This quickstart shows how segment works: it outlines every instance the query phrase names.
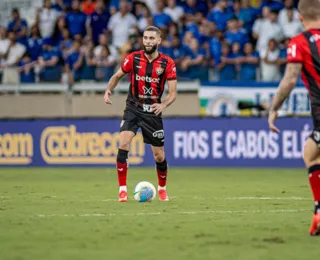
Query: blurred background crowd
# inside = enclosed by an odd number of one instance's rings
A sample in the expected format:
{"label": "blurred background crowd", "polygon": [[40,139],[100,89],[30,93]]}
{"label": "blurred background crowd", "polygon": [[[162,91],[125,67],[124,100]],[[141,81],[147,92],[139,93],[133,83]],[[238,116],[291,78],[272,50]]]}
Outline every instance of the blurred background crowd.
{"label": "blurred background crowd", "polygon": [[29,7],[33,10],[19,10],[19,5],[11,9],[11,18],[0,25],[0,75],[2,83],[7,84],[46,82],[62,82],[72,84],[79,81],[93,80],[107,82],[126,55],[133,51],[142,49],[141,32],[149,25],[155,25],[162,30],[162,43],[158,50],[171,57],[176,63],[179,80],[235,80],[271,82],[280,80],[286,65],[286,49],[289,39],[303,30],[296,7],[298,1],[290,0],[229,0],[112,0],[41,0],[38,7]]}

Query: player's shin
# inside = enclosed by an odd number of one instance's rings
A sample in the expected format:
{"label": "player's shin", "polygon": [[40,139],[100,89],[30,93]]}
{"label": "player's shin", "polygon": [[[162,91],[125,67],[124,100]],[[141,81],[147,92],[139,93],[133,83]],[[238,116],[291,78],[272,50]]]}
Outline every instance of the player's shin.
{"label": "player's shin", "polygon": [[117,171],[118,175],[119,191],[127,191],[126,180],[127,182],[127,173],[128,165],[127,161],[128,157],[128,151],[120,149],[118,149],[117,162]]}
{"label": "player's shin", "polygon": [[309,180],[311,188],[313,193],[315,204],[315,214],[320,213],[320,165],[314,165],[309,168]]}
{"label": "player's shin", "polygon": [[163,162],[156,162],[156,169],[158,177],[158,190],[162,189],[166,189],[167,175],[168,167],[166,159],[165,158]]}

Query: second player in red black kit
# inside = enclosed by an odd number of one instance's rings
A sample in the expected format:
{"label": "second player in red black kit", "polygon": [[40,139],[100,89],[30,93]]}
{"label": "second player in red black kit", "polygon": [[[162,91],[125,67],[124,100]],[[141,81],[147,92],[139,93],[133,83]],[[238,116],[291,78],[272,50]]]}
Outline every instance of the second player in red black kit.
{"label": "second player in red black kit", "polygon": [[[119,202],[126,202],[128,198],[126,186],[128,165],[127,161],[130,144],[138,129],[141,128],[144,142],[151,145],[152,150],[156,164],[156,169],[158,177],[158,196],[161,201],[169,201],[166,189],[166,185],[168,168],[164,152],[164,145],[165,137],[161,115],[163,110],[175,101],[177,84],[176,69],[174,62],[171,58],[158,52],[158,47],[161,42],[160,30],[157,27],[151,26],[145,29],[143,33],[143,42],[144,50],[131,53],[124,60],[119,70],[111,78],[104,96],[104,99],[107,104],[112,104],[110,97],[112,91],[116,86],[121,78],[127,73],[131,73],[130,78],[130,86],[128,96],[126,102],[126,106],[120,128],[120,143],[117,158],[117,167],[119,187]],[[165,86],[166,81],[168,85],[168,95],[162,103],[161,99]]]}
{"label": "second player in red black kit", "polygon": [[269,113],[269,126],[271,130],[278,133],[279,129],[274,124],[278,115],[278,111],[295,86],[301,71],[303,81],[308,89],[311,105],[314,129],[304,148],[304,161],[309,173],[309,180],[312,192],[314,197],[315,209],[309,233],[311,236],[320,235],[320,0],[299,0],[299,6],[300,18],[303,24],[305,31],[292,39],[288,47],[288,62],[285,75],[280,84]]}

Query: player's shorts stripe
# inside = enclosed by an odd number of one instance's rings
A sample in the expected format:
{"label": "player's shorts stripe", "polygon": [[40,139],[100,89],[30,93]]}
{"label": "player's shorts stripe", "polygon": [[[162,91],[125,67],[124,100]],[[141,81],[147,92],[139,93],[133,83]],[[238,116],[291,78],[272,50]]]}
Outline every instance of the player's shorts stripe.
{"label": "player's shorts stripe", "polygon": [[313,65],[318,75],[320,75],[320,57],[318,48],[317,43],[316,41],[312,41],[309,39],[311,39],[313,35],[311,32],[307,31],[303,33],[307,41],[309,46],[312,59]]}
{"label": "player's shorts stripe", "polygon": [[140,54],[135,54],[133,60],[133,72],[132,76],[133,78],[132,82],[134,83],[132,87],[133,92],[133,96],[137,101],[138,99],[139,92],[138,88],[138,85],[139,83],[137,79],[136,75],[138,75],[140,64]]}

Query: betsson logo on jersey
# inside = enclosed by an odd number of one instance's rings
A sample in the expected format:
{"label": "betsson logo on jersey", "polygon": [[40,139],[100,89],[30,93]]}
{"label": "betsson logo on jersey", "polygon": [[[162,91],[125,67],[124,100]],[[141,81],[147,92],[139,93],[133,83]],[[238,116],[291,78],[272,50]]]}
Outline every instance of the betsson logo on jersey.
{"label": "betsson logo on jersey", "polygon": [[154,78],[146,76],[147,77],[143,76],[140,76],[136,74],[136,80],[138,81],[142,81],[150,83],[159,83],[160,78],[159,80],[159,78]]}

